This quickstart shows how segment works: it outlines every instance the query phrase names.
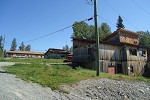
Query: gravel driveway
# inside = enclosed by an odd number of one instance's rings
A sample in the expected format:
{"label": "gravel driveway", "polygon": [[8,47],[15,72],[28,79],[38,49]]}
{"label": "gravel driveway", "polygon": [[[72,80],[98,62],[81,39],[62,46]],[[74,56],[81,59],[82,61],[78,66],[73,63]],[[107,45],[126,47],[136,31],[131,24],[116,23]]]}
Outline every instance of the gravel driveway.
{"label": "gravel driveway", "polygon": [[140,82],[122,81],[106,79],[101,79],[85,80],[72,85],[62,85],[61,87],[65,90],[70,92],[70,94],[66,94],[58,91],[57,90],[53,91],[49,88],[45,88],[35,83],[22,81],[21,79],[15,77],[15,75],[10,74],[1,69],[1,66],[13,65],[15,63],[6,63],[0,62],[0,100],[150,100],[150,83]]}

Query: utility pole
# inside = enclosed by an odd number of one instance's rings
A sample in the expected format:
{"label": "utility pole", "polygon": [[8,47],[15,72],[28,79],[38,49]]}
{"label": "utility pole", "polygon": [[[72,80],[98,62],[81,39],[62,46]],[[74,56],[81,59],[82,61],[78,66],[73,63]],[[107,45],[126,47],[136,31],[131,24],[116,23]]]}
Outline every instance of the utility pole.
{"label": "utility pole", "polygon": [[97,0],[94,0],[94,15],[95,27],[96,41],[96,75],[99,76],[100,71],[100,67],[99,64],[100,66],[99,61],[99,38],[98,25],[98,20],[97,7]]}

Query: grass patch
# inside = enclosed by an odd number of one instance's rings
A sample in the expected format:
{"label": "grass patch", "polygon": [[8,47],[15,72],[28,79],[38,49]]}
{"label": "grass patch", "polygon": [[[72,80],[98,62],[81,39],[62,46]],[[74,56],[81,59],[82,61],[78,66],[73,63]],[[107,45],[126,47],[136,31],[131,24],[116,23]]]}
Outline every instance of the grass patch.
{"label": "grass patch", "polygon": [[14,58],[6,59],[2,58],[1,57],[0,62],[16,62],[29,63],[64,63],[62,62],[66,59],[51,59],[37,58],[26,58],[28,59],[24,58]]}
{"label": "grass patch", "polygon": [[[14,74],[18,77],[24,80],[29,81],[35,82],[42,85],[43,86],[49,87],[53,89],[58,89],[59,87],[59,85],[66,84],[68,84],[81,81],[82,80],[97,78],[106,78],[110,79],[125,80],[142,81],[146,82],[150,82],[150,80],[149,78],[141,77],[135,77],[118,74],[113,75],[106,73],[101,72],[99,77],[96,76],[96,71],[79,68],[76,68],[74,69],[69,66],[66,65],[48,66],[44,64],[39,64],[33,63],[35,64],[16,64],[10,67],[4,67],[4,71],[5,70],[10,73]],[[66,92],[68,92],[67,90]]]}
{"label": "grass patch", "polygon": [[73,69],[70,67],[65,65],[53,66],[48,66],[44,64],[16,64],[10,67],[5,67],[4,69],[8,72],[14,74],[18,77],[22,79],[28,81],[32,81],[41,84],[43,86],[51,87],[53,89],[58,89],[59,85],[64,84],[68,84],[72,83],[91,78],[94,76],[95,76],[95,71],[88,70],[84,69]]}

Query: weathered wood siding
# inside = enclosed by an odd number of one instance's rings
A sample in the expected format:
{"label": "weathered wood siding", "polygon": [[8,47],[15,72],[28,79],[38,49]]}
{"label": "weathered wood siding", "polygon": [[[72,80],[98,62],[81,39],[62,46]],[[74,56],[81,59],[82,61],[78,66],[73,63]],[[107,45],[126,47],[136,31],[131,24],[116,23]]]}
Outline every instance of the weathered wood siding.
{"label": "weathered wood siding", "polygon": [[[147,50],[142,48],[133,47],[131,46],[127,46],[127,50],[126,48],[127,52],[127,61],[147,61]],[[136,49],[137,51],[137,55],[135,56],[136,55],[131,55],[129,49]],[[139,51],[141,50],[145,50],[146,51],[146,55],[144,56],[140,56]]]}
{"label": "weathered wood siding", "polygon": [[[127,64],[128,71],[128,75],[137,76],[139,76],[143,74],[144,73],[144,69],[147,64],[147,62],[145,61],[137,61],[139,62],[135,61],[128,61]],[[133,66],[133,73],[131,73],[131,66]]]}
{"label": "weathered wood siding", "polygon": [[120,61],[121,60],[120,53],[120,49],[121,47],[107,44],[100,44],[99,48],[100,60],[104,60],[115,61]]}
{"label": "weathered wood siding", "polygon": [[117,34],[113,36],[111,37],[113,38],[110,38],[106,41],[114,43],[119,43],[120,42],[119,37],[119,35]]}
{"label": "weathered wood siding", "polygon": [[[73,62],[84,62],[93,61],[94,59],[94,50],[92,48],[88,47],[82,47],[78,48],[75,48],[73,51]],[[89,53],[89,48],[91,50]]]}
{"label": "weathered wood siding", "polygon": [[120,40],[120,42],[132,44],[138,45],[139,43],[139,38],[138,37],[133,35],[134,34],[121,33],[119,34],[120,38],[119,36]]}

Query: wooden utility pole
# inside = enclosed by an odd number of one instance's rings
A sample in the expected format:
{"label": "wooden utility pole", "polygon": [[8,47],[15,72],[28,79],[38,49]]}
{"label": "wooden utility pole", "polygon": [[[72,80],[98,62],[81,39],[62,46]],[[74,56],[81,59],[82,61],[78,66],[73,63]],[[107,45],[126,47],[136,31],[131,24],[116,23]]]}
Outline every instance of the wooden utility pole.
{"label": "wooden utility pole", "polygon": [[98,25],[98,20],[97,7],[97,0],[94,0],[94,15],[95,27],[96,41],[96,75],[99,76],[100,71],[100,67],[99,64],[100,66],[99,61],[99,38]]}

